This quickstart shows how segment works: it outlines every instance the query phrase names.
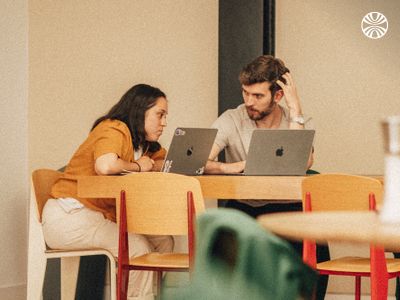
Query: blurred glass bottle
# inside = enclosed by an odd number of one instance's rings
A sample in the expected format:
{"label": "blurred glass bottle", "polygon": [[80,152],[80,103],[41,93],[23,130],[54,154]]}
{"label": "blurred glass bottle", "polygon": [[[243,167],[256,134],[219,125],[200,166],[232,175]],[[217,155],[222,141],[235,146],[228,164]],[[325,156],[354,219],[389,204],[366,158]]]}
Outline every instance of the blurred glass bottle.
{"label": "blurred glass bottle", "polygon": [[384,192],[384,198],[383,207],[380,216],[382,222],[391,223],[400,223],[400,116],[392,116],[385,119],[382,123],[385,155]]}

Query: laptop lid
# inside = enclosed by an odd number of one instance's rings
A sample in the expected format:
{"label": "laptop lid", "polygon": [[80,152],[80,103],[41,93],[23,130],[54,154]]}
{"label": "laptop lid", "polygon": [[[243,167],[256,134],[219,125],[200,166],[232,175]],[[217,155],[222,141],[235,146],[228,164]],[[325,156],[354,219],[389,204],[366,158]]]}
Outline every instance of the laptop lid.
{"label": "laptop lid", "polygon": [[312,147],[315,130],[296,130],[274,129],[257,129],[253,131],[251,139],[244,172],[245,175],[305,175],[307,170],[307,164]]}
{"label": "laptop lid", "polygon": [[217,133],[217,129],[207,128],[177,128],[174,133],[167,155],[162,168],[162,172],[167,172],[188,175],[200,175],[204,173],[204,167],[207,161]]}

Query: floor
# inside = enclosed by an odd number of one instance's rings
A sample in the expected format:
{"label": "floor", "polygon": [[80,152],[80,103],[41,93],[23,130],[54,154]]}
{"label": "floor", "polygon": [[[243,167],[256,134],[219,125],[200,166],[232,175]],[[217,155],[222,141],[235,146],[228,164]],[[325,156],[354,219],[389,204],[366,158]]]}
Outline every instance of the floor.
{"label": "floor", "polygon": [[[170,275],[165,278],[166,282],[165,283],[168,287],[174,288],[182,284],[188,284],[188,274],[186,273],[166,273]],[[340,294],[326,294],[325,299],[326,300],[353,300],[355,299],[354,295]],[[362,297],[361,295],[361,300],[371,300],[370,295],[363,295]],[[388,300],[396,300],[394,296],[390,296],[389,295]]]}
{"label": "floor", "polygon": [[[325,296],[325,300],[355,300],[354,295],[335,294],[328,294]],[[371,300],[370,295],[363,295],[365,296],[361,296],[361,300]],[[390,296],[389,295],[388,300],[395,300],[395,298],[394,296]]]}

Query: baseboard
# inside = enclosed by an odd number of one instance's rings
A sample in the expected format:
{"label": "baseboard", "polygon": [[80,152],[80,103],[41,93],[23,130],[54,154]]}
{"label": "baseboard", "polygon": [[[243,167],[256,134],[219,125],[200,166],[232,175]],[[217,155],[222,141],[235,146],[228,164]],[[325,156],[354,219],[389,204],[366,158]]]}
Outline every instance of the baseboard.
{"label": "baseboard", "polygon": [[6,287],[0,287],[0,299],[5,300],[25,300],[26,298],[26,284],[21,284],[23,285],[18,285]]}

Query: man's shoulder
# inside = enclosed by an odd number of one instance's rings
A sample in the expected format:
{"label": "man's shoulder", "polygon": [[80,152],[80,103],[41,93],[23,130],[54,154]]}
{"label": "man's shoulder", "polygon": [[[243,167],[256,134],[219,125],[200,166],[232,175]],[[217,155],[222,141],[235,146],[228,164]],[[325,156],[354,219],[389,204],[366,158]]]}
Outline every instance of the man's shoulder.
{"label": "man's shoulder", "polygon": [[213,128],[217,128],[220,130],[224,128],[228,130],[229,129],[234,127],[236,123],[241,123],[243,119],[245,116],[246,112],[245,108],[243,104],[242,104],[235,108],[229,109],[228,109],[221,114],[215,121],[212,126]]}
{"label": "man's shoulder", "polygon": [[247,115],[246,109],[244,105],[245,104],[241,104],[235,108],[229,109],[228,109],[223,113],[221,114],[220,118],[224,118],[239,119],[244,119]]}

